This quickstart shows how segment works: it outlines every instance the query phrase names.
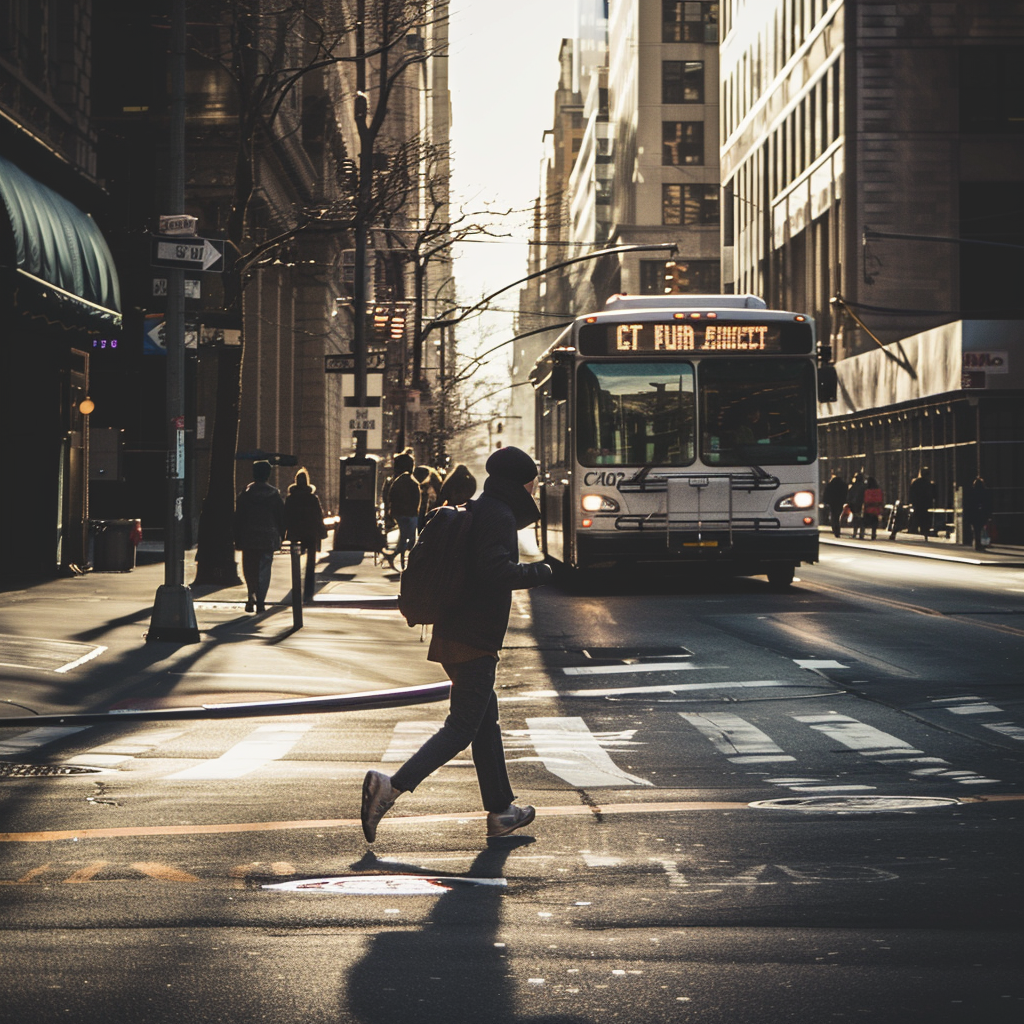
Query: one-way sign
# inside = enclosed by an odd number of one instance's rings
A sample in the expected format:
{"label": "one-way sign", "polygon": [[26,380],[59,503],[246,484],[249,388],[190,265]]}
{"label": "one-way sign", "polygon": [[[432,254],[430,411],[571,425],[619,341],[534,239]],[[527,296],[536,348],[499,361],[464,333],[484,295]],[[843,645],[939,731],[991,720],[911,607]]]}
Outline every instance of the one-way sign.
{"label": "one-way sign", "polygon": [[225,244],[223,240],[215,239],[175,237],[152,235],[151,240],[151,265],[186,270],[213,272],[223,272]]}

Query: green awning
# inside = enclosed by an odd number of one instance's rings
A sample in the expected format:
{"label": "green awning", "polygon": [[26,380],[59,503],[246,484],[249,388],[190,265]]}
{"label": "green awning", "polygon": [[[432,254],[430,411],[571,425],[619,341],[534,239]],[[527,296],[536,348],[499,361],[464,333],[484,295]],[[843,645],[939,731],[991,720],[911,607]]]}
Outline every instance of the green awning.
{"label": "green awning", "polygon": [[[111,253],[94,219],[56,192],[33,178],[0,156],[0,213],[5,213],[10,237],[0,237],[0,248],[8,269],[14,271],[14,305],[20,312],[52,322],[68,329],[107,330],[121,326],[119,282]],[[0,236],[4,231],[0,218]]]}

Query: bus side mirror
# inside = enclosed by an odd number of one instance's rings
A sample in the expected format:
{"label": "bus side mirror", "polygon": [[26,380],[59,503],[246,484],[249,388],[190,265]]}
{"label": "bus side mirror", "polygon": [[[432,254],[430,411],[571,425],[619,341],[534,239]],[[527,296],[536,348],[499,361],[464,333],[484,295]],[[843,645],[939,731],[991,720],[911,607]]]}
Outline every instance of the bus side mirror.
{"label": "bus side mirror", "polygon": [[568,399],[568,377],[565,368],[555,368],[552,374],[550,384],[551,396],[554,401],[564,401]]}
{"label": "bus side mirror", "polygon": [[834,365],[828,364],[819,367],[817,380],[818,390],[818,402],[823,403],[831,403],[836,401],[838,396],[838,374]]}

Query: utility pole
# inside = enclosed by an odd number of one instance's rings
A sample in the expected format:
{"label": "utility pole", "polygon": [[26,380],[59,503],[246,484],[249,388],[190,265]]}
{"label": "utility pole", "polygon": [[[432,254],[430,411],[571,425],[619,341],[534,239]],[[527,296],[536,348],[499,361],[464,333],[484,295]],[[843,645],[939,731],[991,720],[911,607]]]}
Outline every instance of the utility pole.
{"label": "utility pole", "polygon": [[[194,643],[200,640],[190,589],[184,585],[184,504],[185,465],[184,339],[184,269],[167,269],[168,293],[165,340],[167,351],[166,412],[168,423],[168,479],[166,521],[164,533],[165,582],[157,591],[147,642],[160,641]],[[185,77],[186,31],[185,0],[173,0],[172,12],[170,61],[171,79],[171,98],[169,118],[169,165],[168,214],[184,214]]]}
{"label": "utility pole", "polygon": [[[353,295],[354,406],[363,408],[367,403],[367,340],[366,336],[368,216],[372,195],[373,161],[373,140],[367,125],[368,106],[366,41],[365,34],[365,0],[357,0],[355,34],[356,56],[356,93],[354,103],[354,115],[361,145],[358,163],[358,197],[354,228],[355,237]],[[367,444],[366,431],[355,431],[356,455],[364,455]]]}

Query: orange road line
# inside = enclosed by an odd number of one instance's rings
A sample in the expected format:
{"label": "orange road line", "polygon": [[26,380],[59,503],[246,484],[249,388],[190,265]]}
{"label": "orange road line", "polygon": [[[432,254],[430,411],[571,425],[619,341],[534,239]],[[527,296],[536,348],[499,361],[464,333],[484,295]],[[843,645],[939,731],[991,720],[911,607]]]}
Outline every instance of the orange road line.
{"label": "orange road line", "polygon": [[162,881],[181,882],[197,882],[201,880],[196,876],[168,865],[157,862],[132,862],[131,867],[145,875]]}
{"label": "orange road line", "polygon": [[46,871],[51,865],[47,863],[31,869],[19,879],[13,881],[9,880],[0,880],[0,885],[15,885],[31,883],[34,879]]}
{"label": "orange road line", "polygon": [[[361,826],[360,819],[320,819],[198,825],[121,827],[54,831],[0,833],[0,842],[45,842],[105,838],[245,833],[308,829],[353,828]],[[641,802],[590,806],[580,805],[536,807],[536,815],[556,817],[616,814],[650,814],[701,811],[749,809],[749,801],[723,802],[679,801],[675,802]],[[388,816],[387,826],[416,825],[449,822],[466,822],[486,817],[484,812],[426,815]],[[957,797],[959,804],[974,804],[1024,800],[1024,793]]]}
{"label": "orange road line", "polygon": [[108,861],[96,861],[80,869],[65,879],[65,883],[82,883],[90,881],[108,864]]}

